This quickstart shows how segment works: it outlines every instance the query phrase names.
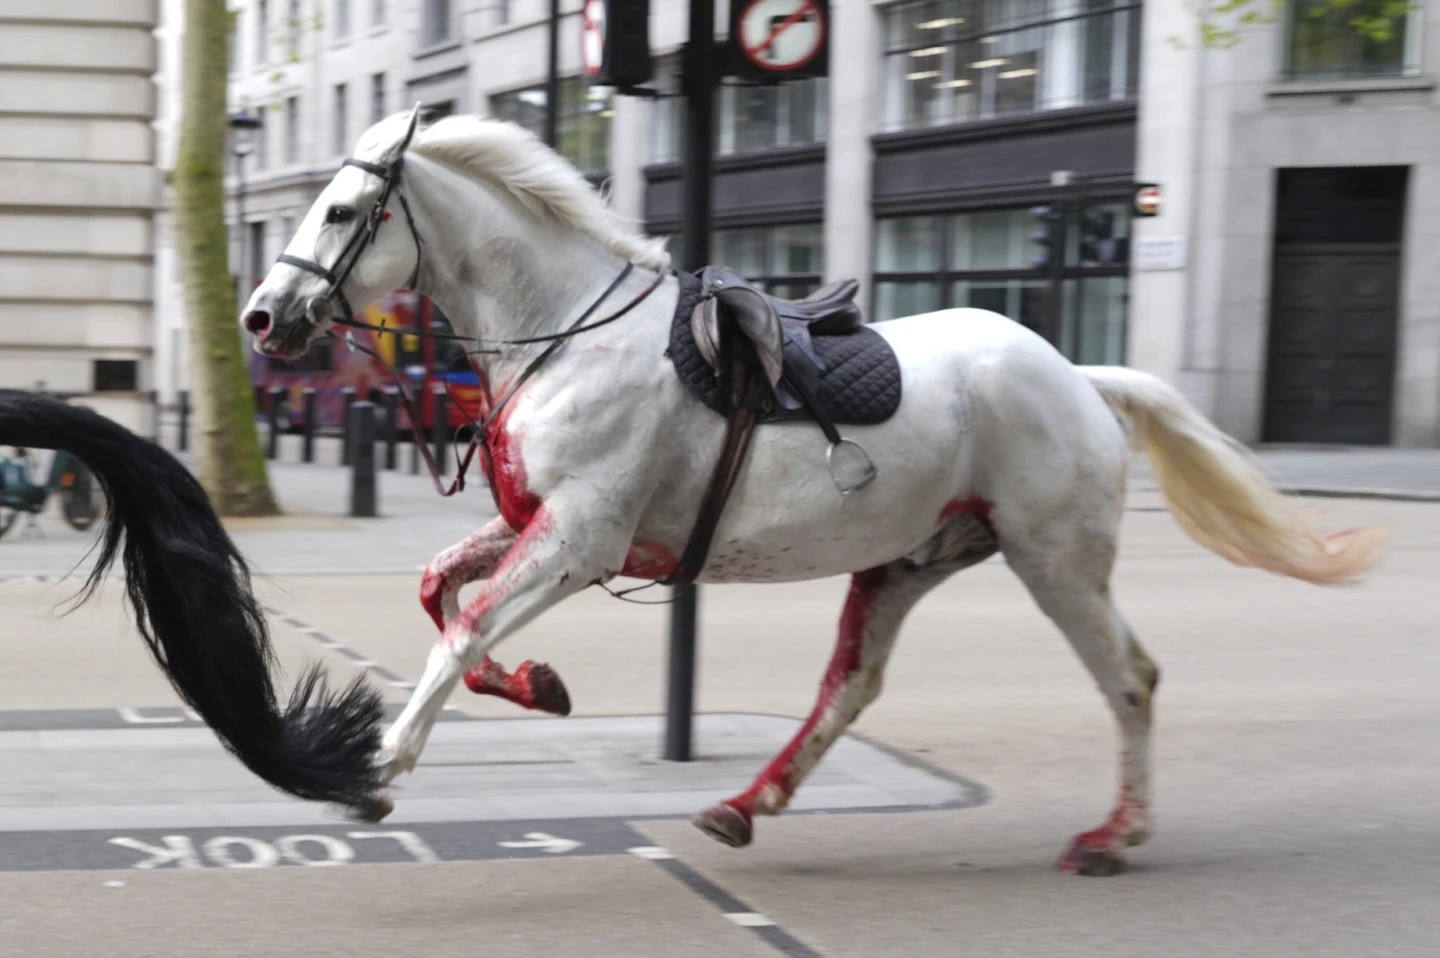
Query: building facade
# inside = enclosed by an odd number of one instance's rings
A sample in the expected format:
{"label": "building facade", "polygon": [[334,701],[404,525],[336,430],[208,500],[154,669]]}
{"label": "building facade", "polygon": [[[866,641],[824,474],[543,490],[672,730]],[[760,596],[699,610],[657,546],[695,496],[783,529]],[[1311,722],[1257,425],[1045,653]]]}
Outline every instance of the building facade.
{"label": "building facade", "polygon": [[[780,294],[797,294],[833,277],[858,276],[870,314],[880,319],[950,306],[993,308],[1038,331],[1078,363],[1130,363],[1177,382],[1227,429],[1248,440],[1440,444],[1440,325],[1424,211],[1435,210],[1436,103],[1424,62],[1438,28],[1434,2],[1418,3],[1395,40],[1365,42],[1341,21],[1307,16],[1310,0],[1289,0],[1278,23],[1247,26],[1229,49],[1202,46],[1189,5],[1116,0],[831,0],[831,76],[771,86],[727,82],[719,93],[713,255]],[[323,0],[245,0],[239,7],[231,78],[233,106],[262,114],[266,131],[246,167],[245,222],[236,232],[237,271],[252,285],[264,273],[301,216],[371,120],[420,101],[434,114],[473,112],[508,118],[540,132],[546,112],[548,0]],[[679,236],[682,178],[677,55],[687,33],[688,2],[652,0],[650,38],[656,58],[655,98],[622,97],[580,79],[580,1],[563,0],[560,52],[559,148],[604,190],[619,213],[654,235]],[[1146,181],[1160,185],[1160,215],[1135,218],[1135,188]],[[1344,275],[1343,291],[1315,285]]]}
{"label": "building facade", "polygon": [[159,197],[151,122],[155,114],[156,0],[8,0],[0,9],[0,385],[15,388],[37,387],[75,397],[134,428],[148,427],[149,364],[154,340],[152,292],[153,218]]}
{"label": "building facade", "polygon": [[1315,17],[1309,0],[1289,0],[1277,21],[1243,28],[1234,47],[1214,50],[1173,40],[1194,33],[1180,5],[1153,4],[1145,26],[1138,168],[1142,179],[1162,183],[1163,214],[1138,225],[1129,361],[1178,383],[1226,429],[1246,441],[1358,443],[1433,447],[1440,443],[1440,186],[1440,102],[1434,80],[1440,48],[1440,3],[1417,2],[1386,39],[1367,39],[1348,24],[1349,15]]}

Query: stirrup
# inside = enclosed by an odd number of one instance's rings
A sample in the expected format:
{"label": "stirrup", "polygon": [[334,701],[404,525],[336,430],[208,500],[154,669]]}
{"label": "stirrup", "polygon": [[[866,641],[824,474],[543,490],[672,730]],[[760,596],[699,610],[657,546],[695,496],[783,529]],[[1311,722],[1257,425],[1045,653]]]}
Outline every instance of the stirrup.
{"label": "stirrup", "polygon": [[[827,446],[826,459],[831,478],[842,497],[847,496],[868,486],[878,477],[878,469],[863,447],[855,441],[845,438],[841,438]],[[834,458],[835,450],[842,446],[850,446],[857,450],[865,462],[864,473],[860,480],[847,487],[836,473]]]}

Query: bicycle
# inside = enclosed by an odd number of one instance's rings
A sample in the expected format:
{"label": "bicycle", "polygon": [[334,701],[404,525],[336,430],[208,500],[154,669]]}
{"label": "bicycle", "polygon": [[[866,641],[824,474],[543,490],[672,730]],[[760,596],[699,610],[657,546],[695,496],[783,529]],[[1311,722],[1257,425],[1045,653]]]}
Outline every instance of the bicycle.
{"label": "bicycle", "polygon": [[44,484],[34,483],[31,455],[27,449],[16,447],[15,457],[0,456],[0,539],[9,531],[21,514],[38,515],[44,508],[51,494],[60,496],[61,515],[70,526],[79,531],[87,531],[100,516],[103,508],[103,496],[93,475],[75,455],[64,451],[57,451],[52,459],[47,480]]}

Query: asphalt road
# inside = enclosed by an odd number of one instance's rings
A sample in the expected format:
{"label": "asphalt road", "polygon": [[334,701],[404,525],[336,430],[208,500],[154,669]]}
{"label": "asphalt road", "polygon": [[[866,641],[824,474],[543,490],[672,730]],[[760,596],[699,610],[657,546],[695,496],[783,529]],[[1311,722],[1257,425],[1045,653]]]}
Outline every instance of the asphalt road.
{"label": "asphalt road", "polygon": [[[0,695],[0,956],[416,955],[739,956],[755,955],[1212,956],[1429,956],[1440,952],[1440,704],[1440,592],[1432,588],[1440,552],[1440,504],[1330,500],[1321,506],[1335,523],[1386,522],[1397,536],[1389,562],[1367,586],[1327,591],[1232,567],[1185,541],[1151,494],[1133,497],[1115,590],[1127,617],[1162,668],[1156,758],[1158,833],[1126,874],[1105,880],[1060,876],[1050,866],[1072,833],[1097,825],[1112,801],[1115,749],[1109,719],[1085,672],[1001,563],[991,561],[952,580],[917,609],[901,639],[882,699],[856,725],[861,736],[817,774],[808,811],[758,823],[756,845],[739,852],[710,843],[684,816],[739,787],[812,700],[845,584],[708,588],[702,598],[701,760],[681,769],[655,760],[644,724],[662,699],[664,613],[585,593],[500,648],[503,660],[547,659],[565,676],[577,709],[571,720],[528,719],[499,701],[463,696],[386,824],[361,828],[275,797],[231,766],[181,710],[126,625],[117,588],[67,619],[52,613],[68,587],[28,577],[81,545],[61,534],[0,544],[0,620],[6,656]],[[365,668],[393,703],[402,701],[434,635],[415,601],[416,573],[316,566],[374,537],[342,522],[248,527],[240,538],[252,554],[280,557],[309,528],[308,574],[282,574],[262,583],[286,668],[317,657],[339,674]]]}

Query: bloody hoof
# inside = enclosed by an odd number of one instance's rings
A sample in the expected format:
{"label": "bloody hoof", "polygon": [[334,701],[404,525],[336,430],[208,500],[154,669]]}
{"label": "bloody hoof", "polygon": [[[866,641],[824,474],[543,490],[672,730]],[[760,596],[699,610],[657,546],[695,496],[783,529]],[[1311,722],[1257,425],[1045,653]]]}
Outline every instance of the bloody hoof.
{"label": "bloody hoof", "polygon": [[533,708],[560,716],[569,716],[572,707],[566,686],[558,675],[548,664],[541,663],[531,665],[528,675],[532,696]]}
{"label": "bloody hoof", "polygon": [[1077,841],[1057,863],[1057,868],[1066,873],[1092,877],[1109,877],[1122,873],[1126,868],[1126,861],[1121,854],[1108,848]]}
{"label": "bloody hoof", "polygon": [[752,822],[750,816],[726,803],[720,803],[695,815],[692,819],[693,824],[712,838],[731,847],[743,847],[751,843],[753,836]]}
{"label": "bloody hoof", "polygon": [[345,816],[351,820],[373,824],[378,823],[388,816],[394,809],[394,803],[386,792],[380,790],[368,802],[362,805],[353,805],[345,808]]}

